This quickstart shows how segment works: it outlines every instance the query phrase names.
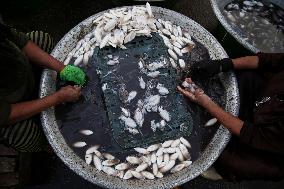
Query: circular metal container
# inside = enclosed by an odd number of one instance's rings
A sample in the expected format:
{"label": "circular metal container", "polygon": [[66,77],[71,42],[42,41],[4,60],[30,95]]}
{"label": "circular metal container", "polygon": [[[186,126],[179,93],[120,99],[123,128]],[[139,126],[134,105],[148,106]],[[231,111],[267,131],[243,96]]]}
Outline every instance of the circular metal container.
{"label": "circular metal container", "polygon": [[[226,5],[231,2],[233,1],[231,0],[209,0],[211,1],[211,5],[213,8],[214,12],[217,17],[219,21],[226,30],[241,44],[246,48],[252,52],[255,53],[261,52],[259,51],[261,50],[251,44],[247,41],[244,39],[247,38],[240,33],[241,30],[238,28],[234,28],[226,19],[222,12],[225,6]],[[270,2],[271,2],[283,8],[284,8],[284,1],[282,0],[270,0]]]}
{"label": "circular metal container", "polygon": [[[138,180],[136,179],[124,180],[111,176],[109,176],[102,172],[97,171],[93,166],[88,166],[83,159],[76,155],[66,143],[58,127],[54,108],[50,108],[47,110],[42,112],[41,117],[42,126],[49,142],[56,153],[69,168],[85,179],[100,186],[108,188],[138,188],[142,189],[151,188],[171,188],[182,184],[198,176],[210,166],[215,161],[226,145],[230,138],[230,132],[222,126],[220,126],[210,142],[196,161],[189,167],[177,173],[167,175],[161,179],[149,180]],[[192,20],[185,16],[173,11],[158,7],[151,7],[156,18],[161,18],[165,20],[169,20],[175,24],[181,26],[185,29],[188,30],[191,35],[208,49],[211,59],[219,59],[227,57],[227,55],[223,48],[213,36],[201,26]],[[67,55],[74,47],[84,32],[88,33],[91,29],[92,20],[96,18],[104,12],[101,12],[88,18],[80,23],[68,32],[60,41],[52,52],[51,55],[61,61],[63,61]],[[226,93],[225,110],[235,115],[238,115],[239,101],[237,82],[234,73],[220,74],[220,77]],[[57,76],[56,72],[49,70],[44,70],[41,80],[40,93],[41,98],[55,92],[56,88],[56,82]]]}

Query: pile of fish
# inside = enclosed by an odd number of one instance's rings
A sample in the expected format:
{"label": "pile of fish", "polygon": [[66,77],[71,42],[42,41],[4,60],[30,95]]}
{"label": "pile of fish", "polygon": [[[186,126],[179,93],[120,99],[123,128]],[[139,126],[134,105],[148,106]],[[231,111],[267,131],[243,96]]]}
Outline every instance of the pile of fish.
{"label": "pile of fish", "polygon": [[[169,140],[162,143],[154,144],[146,148],[142,148],[138,147],[133,149],[139,154],[135,156],[134,155],[128,156],[124,162],[122,162],[114,156],[108,153],[102,153],[99,151],[100,147],[99,145],[91,146],[93,147],[88,148],[85,154],[85,161],[89,166],[92,162],[96,169],[105,173],[109,175],[116,176],[122,179],[128,179],[132,178],[143,179],[150,179],[161,178],[167,173],[174,173],[180,171],[184,168],[192,164],[191,157],[188,150],[192,147],[189,142],[185,138],[181,137],[181,138],[174,140]],[[82,147],[85,145],[81,142],[82,143],[74,143],[75,147]]]}
{"label": "pile of fish", "polygon": [[268,1],[252,0],[246,0],[242,1],[238,0],[234,0],[234,1],[226,5],[224,10],[224,14],[228,21],[234,26],[238,28],[242,31],[245,36],[244,39],[257,48],[263,52],[284,52],[284,10],[280,7]]}
{"label": "pile of fish", "polygon": [[185,68],[185,63],[182,58],[183,54],[191,52],[192,48],[194,48],[195,44],[192,40],[190,34],[184,30],[179,26],[173,24],[169,21],[165,21],[161,19],[155,19],[150,5],[148,2],[145,7],[141,6],[135,6],[131,8],[119,8],[105,13],[93,20],[93,27],[91,32],[85,35],[83,39],[79,40],[75,47],[67,56],[64,62],[65,65],[69,64],[72,59],[76,60],[72,63],[76,66],[80,65],[81,63],[88,64],[88,60],[93,54],[95,47],[102,48],[106,46],[111,46],[115,48],[127,49],[124,44],[131,42],[136,36],[146,36],[151,37],[151,33],[154,32],[158,33],[162,37],[165,44],[168,48],[168,52],[171,57],[171,65],[177,69],[179,64],[180,68]]}

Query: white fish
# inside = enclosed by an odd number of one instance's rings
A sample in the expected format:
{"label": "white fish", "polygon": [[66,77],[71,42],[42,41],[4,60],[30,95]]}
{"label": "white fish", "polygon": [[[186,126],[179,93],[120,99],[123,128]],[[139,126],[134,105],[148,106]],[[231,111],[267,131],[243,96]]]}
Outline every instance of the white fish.
{"label": "white fish", "polygon": [[170,160],[176,160],[178,157],[178,153],[175,153],[170,155]]}
{"label": "white fish", "polygon": [[166,121],[165,120],[161,120],[160,122],[160,126],[163,127],[167,126],[166,125]]}
{"label": "white fish", "polygon": [[155,163],[157,159],[156,153],[154,151],[151,155],[151,163]]}
{"label": "white fish", "polygon": [[141,60],[140,62],[139,60],[138,65],[141,70],[142,68],[143,70],[144,66]]}
{"label": "white fish", "polygon": [[85,161],[89,166],[91,164],[93,156],[91,155],[93,154],[86,154],[85,157]]}
{"label": "white fish", "polygon": [[150,167],[151,163],[151,158],[149,153],[146,157],[145,155],[140,158],[143,163],[147,163]]}
{"label": "white fish", "polygon": [[107,88],[107,83],[104,83],[102,86],[102,91],[105,91]]}
{"label": "white fish", "polygon": [[148,164],[146,163],[142,163],[142,164],[138,166],[135,170],[136,172],[140,172],[145,170],[146,168],[147,170]]}
{"label": "white fish", "polygon": [[[156,155],[157,156],[162,156],[163,155],[163,151],[164,149],[165,148],[161,147],[157,150]],[[163,142],[163,144],[164,144],[164,143]]]}
{"label": "white fish", "polygon": [[150,153],[149,151],[148,151],[144,148],[136,147],[138,148],[134,148],[135,151],[139,153],[144,154],[146,155]]}
{"label": "white fish", "polygon": [[153,71],[155,72],[150,72],[146,75],[153,78],[155,78],[161,73],[158,71]]}
{"label": "white fish", "polygon": [[149,112],[153,111],[155,107],[157,107],[160,102],[160,96],[158,95],[152,95],[148,96],[145,100],[145,104],[144,105],[145,109]]}
{"label": "white fish", "polygon": [[186,166],[184,167],[187,167],[191,165],[192,163],[193,162],[188,160],[186,161],[182,161],[180,162]]}
{"label": "white fish", "polygon": [[80,130],[79,132],[84,135],[88,135],[86,136],[91,135],[93,134],[93,131],[89,130]]}
{"label": "white fish", "polygon": [[142,127],[142,126],[144,122],[144,114],[141,110],[140,108],[137,108],[134,113],[134,119],[139,126]]}
{"label": "white fish", "polygon": [[210,126],[211,126],[215,124],[218,120],[215,118],[211,118],[213,119],[208,120],[204,126],[207,126],[205,127]]}
{"label": "white fish", "polygon": [[123,179],[127,180],[133,177],[132,173],[130,172],[133,170],[129,170],[127,171],[126,171],[123,177]]}
{"label": "white fish", "polygon": [[179,36],[182,36],[183,32],[182,34],[182,30],[180,26],[177,27],[177,28]]}
{"label": "white fish", "polygon": [[118,60],[108,60],[107,62],[107,66],[108,65],[112,66],[120,63],[119,62]]}
{"label": "white fish", "polygon": [[110,160],[106,160],[102,162],[102,165],[107,166],[112,166],[117,164],[121,161],[117,159],[112,159]]}
{"label": "white fish", "polygon": [[118,171],[111,167],[105,166],[103,166],[102,169],[102,171],[109,175],[115,176],[116,174],[117,176]]}
{"label": "white fish", "polygon": [[175,161],[174,160],[170,160],[168,164],[160,169],[159,171],[162,173],[164,173],[168,171],[174,167],[175,163]]}
{"label": "white fish", "polygon": [[134,135],[138,134],[140,132],[138,130],[134,128],[126,127],[125,130],[126,130],[130,133]]}
{"label": "white fish", "polygon": [[176,54],[175,54],[173,50],[169,49],[168,48],[168,52],[171,57],[175,60],[178,60],[178,58]]}
{"label": "white fish", "polygon": [[135,98],[137,94],[137,92],[135,91],[131,91],[128,96],[127,101],[128,102],[129,102]]}
{"label": "white fish", "polygon": [[100,43],[101,43],[102,39],[102,29],[98,27],[97,27],[94,32],[95,37],[97,42]]}
{"label": "white fish", "polygon": [[67,56],[67,57],[64,61],[64,65],[68,65],[72,57],[73,56]]}
{"label": "white fish", "polygon": [[169,147],[170,147],[174,140],[167,140],[169,141],[165,141],[162,145],[162,147],[166,148]]}
{"label": "white fish", "polygon": [[147,149],[148,152],[152,152],[157,150],[160,146],[160,144],[152,144],[154,145],[150,145]]}
{"label": "white fish", "polygon": [[182,161],[180,162],[184,161],[184,158],[182,153],[180,149],[178,148],[176,148],[176,153],[177,151],[179,161]]}
{"label": "white fish", "polygon": [[161,95],[165,95],[169,94],[169,90],[163,86],[163,85],[158,83],[156,87]]}
{"label": "white fish", "polygon": [[131,41],[135,38],[136,34],[136,32],[134,31],[132,31],[126,35],[124,40],[124,44],[125,44]]}
{"label": "white fish", "polygon": [[158,178],[162,178],[163,176],[163,174],[162,173],[158,171],[158,172],[155,176]]}
{"label": "white fish", "polygon": [[155,178],[155,176],[151,173],[147,171],[142,171],[141,174],[146,178],[151,180]]}
{"label": "white fish", "polygon": [[142,174],[140,172],[132,171],[131,172],[131,173],[135,178],[140,179],[144,178]]}
{"label": "white fish", "polygon": [[100,146],[101,145],[97,145],[93,146],[87,149],[86,154],[91,154],[95,152]]}
{"label": "white fish", "polygon": [[162,118],[168,122],[171,120],[169,112],[163,109],[164,108],[160,106],[158,109],[159,110],[159,114]]}
{"label": "white fish", "polygon": [[124,121],[124,124],[129,127],[134,128],[138,127],[137,126],[136,122],[131,118],[130,117],[126,117],[122,115],[122,116],[119,117],[120,120]]}
{"label": "white fish", "polygon": [[162,156],[157,156],[157,165],[160,166],[163,160],[163,156],[161,155]]}
{"label": "white fish", "polygon": [[118,171],[117,175],[115,175],[121,179],[123,179],[124,175],[124,171]]}
{"label": "white fish", "polygon": [[166,164],[166,162],[161,162],[159,166],[158,164],[158,167],[159,169],[165,166]]}
{"label": "white fish", "polygon": [[180,145],[179,147],[181,152],[183,156],[186,160],[190,159],[190,155],[188,150],[187,149],[185,145],[181,144]]}
{"label": "white fish", "polygon": [[121,110],[124,116],[126,117],[130,117],[130,113],[129,110],[122,107],[121,106]]}
{"label": "white fish", "polygon": [[165,153],[167,153],[172,154],[176,152],[176,148],[174,148],[168,147],[170,148],[166,148],[162,151]]}
{"label": "white fish", "polygon": [[111,36],[111,33],[110,33],[106,35],[102,40],[100,44],[100,49],[104,47],[105,47],[109,40]]}
{"label": "white fish", "polygon": [[146,88],[146,84],[142,77],[137,78],[139,79],[139,84],[141,89],[145,89]]}
{"label": "white fish", "polygon": [[180,56],[183,56],[183,54],[182,54],[180,49],[174,46],[173,48],[176,54]]}
{"label": "white fish", "polygon": [[181,171],[185,166],[185,164],[179,164],[175,166],[171,169],[171,171],[169,172],[173,173]]}
{"label": "white fish", "polygon": [[165,34],[169,36],[171,35],[171,32],[170,31],[166,29],[162,29],[161,31]]}
{"label": "white fish", "polygon": [[180,139],[181,143],[185,145],[186,147],[191,148],[191,145],[184,137],[180,137]]}
{"label": "white fish", "polygon": [[73,145],[73,147],[79,148],[83,147],[87,145],[86,142],[80,142],[82,141],[78,142],[75,142]]}
{"label": "white fish", "polygon": [[147,2],[146,4],[146,8],[149,15],[149,17],[154,17],[152,11],[150,4]]}
{"label": "white fish", "polygon": [[180,139],[177,139],[173,141],[171,145],[172,148],[177,147],[180,143]]}
{"label": "white fish", "polygon": [[182,48],[181,44],[175,41],[172,43],[175,47],[176,47],[180,49]]}
{"label": "white fish", "polygon": [[176,69],[177,67],[177,65],[175,61],[173,60],[175,59],[169,58],[170,59],[170,63],[172,67]]}
{"label": "white fish", "polygon": [[125,170],[129,168],[129,164],[125,163],[121,163],[115,166],[116,171],[117,170],[121,170],[119,171],[124,170]]}
{"label": "white fish", "polygon": [[109,160],[112,160],[116,158],[112,155],[108,153],[102,153],[103,157]]}
{"label": "white fish", "polygon": [[103,158],[103,155],[101,154],[102,153],[97,150],[94,150],[94,153],[97,157],[102,158]]}
{"label": "white fish", "polygon": [[81,56],[78,56],[76,60],[74,62],[74,66],[78,66],[83,60],[83,55],[79,55]]}
{"label": "white fish", "polygon": [[141,162],[142,161],[138,158],[134,156],[130,156],[126,157],[126,159],[129,163],[134,164],[140,164]]}
{"label": "white fish", "polygon": [[191,84],[186,81],[183,81],[182,86],[185,88],[190,88]]}
{"label": "white fish", "polygon": [[93,161],[96,168],[97,169],[100,171],[102,170],[102,164],[100,158],[95,155],[93,157]]}
{"label": "white fish", "polygon": [[153,163],[152,168],[153,173],[155,176],[158,172],[158,167],[157,163]]}
{"label": "white fish", "polygon": [[163,157],[163,161],[166,165],[170,160],[170,157],[168,153],[165,153]]}
{"label": "white fish", "polygon": [[118,22],[118,20],[115,16],[115,18],[113,18],[109,21],[108,21],[104,27],[104,29],[106,32],[110,32],[113,28],[114,29]]}
{"label": "white fish", "polygon": [[186,65],[184,60],[183,59],[179,59],[179,64],[180,68],[184,69]]}

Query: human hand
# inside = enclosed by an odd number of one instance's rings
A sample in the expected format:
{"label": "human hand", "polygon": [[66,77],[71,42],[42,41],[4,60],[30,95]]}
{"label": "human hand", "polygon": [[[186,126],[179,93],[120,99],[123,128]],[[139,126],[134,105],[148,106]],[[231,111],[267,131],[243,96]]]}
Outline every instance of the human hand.
{"label": "human hand", "polygon": [[182,85],[183,85],[184,88],[183,88],[179,86],[177,87],[178,91],[182,93],[183,95],[187,97],[193,102],[197,103],[202,106],[205,106],[208,102],[212,101],[204,92],[203,90],[196,85],[194,83],[191,79],[192,78],[186,78]]}
{"label": "human hand", "polygon": [[74,102],[78,100],[81,95],[81,87],[76,86],[72,86],[68,85],[68,86],[63,87],[58,91],[56,92],[57,98],[58,96],[59,103],[70,102]]}
{"label": "human hand", "polygon": [[196,77],[209,78],[221,72],[227,72],[233,69],[234,67],[232,60],[228,58],[224,58],[226,59],[216,60],[205,60],[198,62],[197,62],[190,67],[190,71],[191,71],[193,77]]}
{"label": "human hand", "polygon": [[83,71],[83,70],[78,67],[70,65],[67,65],[60,73],[60,79],[66,81],[70,81],[76,83],[76,84],[81,86],[85,84],[86,80],[86,75]]}

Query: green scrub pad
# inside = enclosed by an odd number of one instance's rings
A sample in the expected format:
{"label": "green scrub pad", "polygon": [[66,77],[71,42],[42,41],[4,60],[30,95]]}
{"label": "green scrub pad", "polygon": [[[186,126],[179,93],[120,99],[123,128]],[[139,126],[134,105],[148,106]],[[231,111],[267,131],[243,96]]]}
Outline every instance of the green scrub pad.
{"label": "green scrub pad", "polygon": [[86,80],[86,76],[84,72],[79,68],[75,66],[69,65],[67,65],[60,73],[60,79],[66,81],[72,81],[76,83],[76,84],[81,86],[85,84]]}

